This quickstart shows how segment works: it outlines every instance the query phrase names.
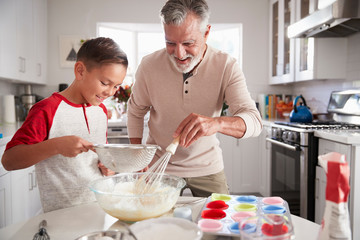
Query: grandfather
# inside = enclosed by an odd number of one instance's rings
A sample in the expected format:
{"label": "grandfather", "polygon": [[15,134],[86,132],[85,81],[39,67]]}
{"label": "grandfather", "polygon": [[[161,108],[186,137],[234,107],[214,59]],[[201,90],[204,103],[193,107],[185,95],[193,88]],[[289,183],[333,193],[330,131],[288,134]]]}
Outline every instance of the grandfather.
{"label": "grandfather", "polygon": [[[227,54],[208,46],[206,42],[210,32],[209,17],[210,13],[206,0],[168,0],[163,7],[160,14],[165,34],[166,48],[144,57],[136,73],[136,79],[128,106],[128,131],[131,143],[138,144],[142,141],[144,121],[144,117],[149,110],[150,114],[148,123],[149,133],[146,143],[160,145],[163,150],[157,151],[154,161],[163,155],[166,147],[171,143],[172,139],[180,135],[180,145],[166,168],[166,173],[184,178],[188,187],[194,196],[206,197],[214,193],[229,193],[224,171],[222,154],[216,134],[217,132],[237,138],[245,138],[258,136],[262,128],[261,117],[248,91],[245,78],[236,60]],[[222,107],[224,102],[229,105],[230,116],[221,116]]]}

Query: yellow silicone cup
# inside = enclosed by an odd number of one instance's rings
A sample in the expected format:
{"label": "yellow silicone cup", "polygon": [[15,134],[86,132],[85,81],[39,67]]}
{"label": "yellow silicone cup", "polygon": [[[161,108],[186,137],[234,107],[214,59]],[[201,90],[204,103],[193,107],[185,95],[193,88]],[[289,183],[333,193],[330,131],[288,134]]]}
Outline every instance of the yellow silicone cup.
{"label": "yellow silicone cup", "polygon": [[231,200],[231,196],[225,194],[213,193],[212,192],[211,199],[213,201],[218,200],[222,200],[226,202],[227,201]]}
{"label": "yellow silicone cup", "polygon": [[242,204],[235,205],[234,208],[236,211],[241,212],[255,212],[257,209],[256,205],[247,203],[240,203]]}

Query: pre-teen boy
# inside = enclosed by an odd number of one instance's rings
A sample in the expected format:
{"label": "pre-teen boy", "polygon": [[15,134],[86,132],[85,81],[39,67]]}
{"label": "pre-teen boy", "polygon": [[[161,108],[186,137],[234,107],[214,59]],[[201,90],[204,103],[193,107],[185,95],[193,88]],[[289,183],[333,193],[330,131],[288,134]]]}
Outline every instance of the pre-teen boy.
{"label": "pre-teen boy", "polygon": [[108,97],[112,96],[122,83],[127,71],[128,61],[126,55],[112,39],[101,37],[85,41],[79,50],[77,56],[77,61],[74,67],[75,79],[69,87],[62,92],[56,93],[34,105],[24,123],[7,145],[1,161],[6,170],[22,169],[34,165],[43,208],[45,212],[88,202],[95,201],[95,196],[87,187],[90,181],[112,173],[101,164],[96,153],[91,151],[94,143],[103,144],[107,142],[107,110],[102,102]]}

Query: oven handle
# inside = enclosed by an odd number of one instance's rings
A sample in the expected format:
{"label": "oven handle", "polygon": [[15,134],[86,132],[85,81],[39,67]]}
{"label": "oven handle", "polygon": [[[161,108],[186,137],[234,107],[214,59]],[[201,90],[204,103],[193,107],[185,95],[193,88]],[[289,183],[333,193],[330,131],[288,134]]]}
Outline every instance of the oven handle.
{"label": "oven handle", "polygon": [[295,151],[299,151],[301,150],[299,146],[294,146],[281,142],[278,141],[270,138],[266,138],[266,142],[267,141],[271,143],[273,143],[282,147],[284,147],[290,150]]}

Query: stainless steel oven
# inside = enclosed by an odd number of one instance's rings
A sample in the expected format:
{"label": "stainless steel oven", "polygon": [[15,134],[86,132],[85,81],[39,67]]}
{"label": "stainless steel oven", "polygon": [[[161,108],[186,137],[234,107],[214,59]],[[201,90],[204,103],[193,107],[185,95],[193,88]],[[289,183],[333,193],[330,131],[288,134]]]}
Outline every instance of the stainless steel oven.
{"label": "stainless steel oven", "polygon": [[313,130],[304,129],[291,126],[291,123],[281,122],[276,122],[272,126],[272,132],[271,137],[266,140],[271,143],[271,177],[270,190],[271,196],[280,196],[288,202],[291,213],[310,220],[314,220],[314,198],[315,170],[317,162],[317,145]]}

